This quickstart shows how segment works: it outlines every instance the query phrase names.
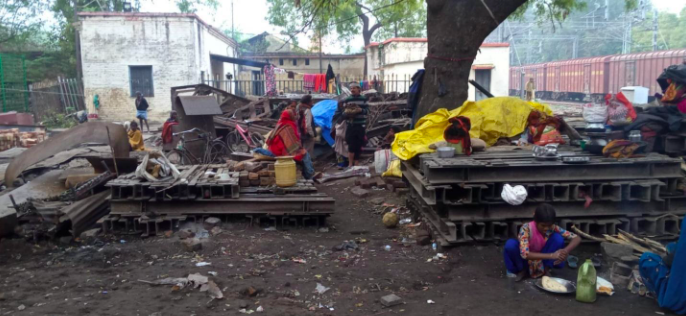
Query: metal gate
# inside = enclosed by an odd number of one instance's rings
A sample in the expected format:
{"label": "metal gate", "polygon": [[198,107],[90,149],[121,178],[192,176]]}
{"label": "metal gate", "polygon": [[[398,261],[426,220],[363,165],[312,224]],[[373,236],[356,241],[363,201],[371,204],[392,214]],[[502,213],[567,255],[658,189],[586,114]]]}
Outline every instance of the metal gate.
{"label": "metal gate", "polygon": [[21,112],[28,112],[28,94],[26,72],[25,55],[4,54],[0,54],[0,90],[2,106],[2,112],[14,111]]}

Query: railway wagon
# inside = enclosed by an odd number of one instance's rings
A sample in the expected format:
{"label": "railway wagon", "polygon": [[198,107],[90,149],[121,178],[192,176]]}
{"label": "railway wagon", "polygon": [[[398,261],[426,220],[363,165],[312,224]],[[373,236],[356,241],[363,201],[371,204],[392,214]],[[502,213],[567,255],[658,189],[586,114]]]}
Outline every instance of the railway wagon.
{"label": "railway wagon", "polygon": [[656,93],[661,93],[661,89],[657,83],[656,79],[668,66],[682,63],[686,57],[686,49],[650,52],[611,56],[609,62],[608,93],[618,93],[622,87],[631,86],[640,86],[648,88],[650,97]]}
{"label": "railway wagon", "polygon": [[607,63],[609,56],[577,59],[548,63],[547,68],[547,83],[543,99],[555,100],[582,101],[590,99],[601,99],[607,90],[607,81],[605,75],[607,72]]}
{"label": "railway wagon", "polygon": [[544,90],[546,79],[546,63],[536,64],[526,65],[519,67],[510,67],[510,96],[525,96],[522,91],[524,91],[527,83],[531,77],[533,78],[537,88],[536,94],[536,98],[543,98],[543,92],[538,90]]}
{"label": "railway wagon", "polygon": [[522,79],[535,78],[537,88],[536,97],[540,99],[567,101],[590,101],[601,102],[607,93],[618,93],[622,87],[631,86],[642,86],[650,89],[649,96],[661,91],[655,79],[669,66],[682,63],[686,57],[686,49],[677,49],[664,51],[604,56],[511,67],[510,95],[522,95],[525,85],[520,83]]}

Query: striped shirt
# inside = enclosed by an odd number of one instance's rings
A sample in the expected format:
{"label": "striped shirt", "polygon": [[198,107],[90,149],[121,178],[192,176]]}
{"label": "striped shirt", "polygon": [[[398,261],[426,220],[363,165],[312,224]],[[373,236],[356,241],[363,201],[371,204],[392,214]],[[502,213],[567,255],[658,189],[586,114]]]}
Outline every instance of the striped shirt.
{"label": "striped shirt", "polygon": [[367,121],[368,107],[367,101],[366,97],[361,95],[357,96],[351,96],[343,101],[343,105],[344,109],[348,104],[355,104],[359,106],[363,111],[356,115],[352,118],[348,120],[349,124],[364,126],[366,126]]}

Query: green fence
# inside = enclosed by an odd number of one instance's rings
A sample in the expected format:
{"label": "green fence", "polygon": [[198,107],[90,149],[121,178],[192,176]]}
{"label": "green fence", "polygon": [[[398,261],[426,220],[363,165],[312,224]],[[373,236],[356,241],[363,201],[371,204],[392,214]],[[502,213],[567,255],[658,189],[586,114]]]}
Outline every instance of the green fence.
{"label": "green fence", "polygon": [[29,107],[25,59],[24,55],[4,54],[0,54],[0,90],[2,106],[2,112],[14,111],[21,112],[27,112]]}

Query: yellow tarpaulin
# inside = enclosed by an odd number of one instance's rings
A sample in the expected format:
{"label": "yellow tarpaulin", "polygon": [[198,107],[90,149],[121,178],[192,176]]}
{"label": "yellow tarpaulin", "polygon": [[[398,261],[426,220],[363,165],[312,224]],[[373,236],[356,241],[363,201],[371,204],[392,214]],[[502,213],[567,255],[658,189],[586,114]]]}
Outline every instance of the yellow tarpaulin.
{"label": "yellow tarpaulin", "polygon": [[495,97],[476,102],[467,101],[462,106],[451,111],[440,109],[421,118],[415,125],[415,129],[396,134],[392,147],[392,152],[402,160],[407,160],[419,154],[433,152],[429,145],[439,141],[443,141],[443,134],[445,129],[449,124],[448,120],[453,117],[465,116],[471,119],[470,137],[484,140],[489,147],[496,143],[499,138],[515,137],[523,132],[527,126],[528,116],[532,110],[537,110],[552,116],[552,112],[548,106],[533,102],[528,102],[518,98],[504,97]]}

